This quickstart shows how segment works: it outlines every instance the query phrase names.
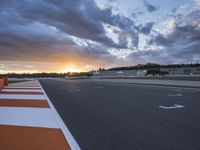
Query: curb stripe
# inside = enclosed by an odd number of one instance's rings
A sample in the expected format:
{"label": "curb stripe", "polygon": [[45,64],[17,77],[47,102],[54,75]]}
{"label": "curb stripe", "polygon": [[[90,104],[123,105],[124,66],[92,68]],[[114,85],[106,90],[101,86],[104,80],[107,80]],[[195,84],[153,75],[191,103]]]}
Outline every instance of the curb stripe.
{"label": "curb stripe", "polygon": [[33,80],[35,81],[25,83],[17,84],[11,84],[3,89],[0,93],[0,134],[1,132],[0,141],[0,147],[4,149],[11,150],[15,149],[26,150],[34,150],[38,149],[45,150],[80,150],[80,148],[73,137],[68,129],[59,115],[43,89],[38,80]]}
{"label": "curb stripe", "polygon": [[22,94],[31,95],[29,94],[34,95],[43,95],[43,93],[41,92],[26,92],[20,91],[16,92],[6,91],[1,91],[0,94]]}
{"label": "curb stripe", "polygon": [[3,89],[0,91],[7,92],[42,92],[42,90],[38,90],[36,89],[32,90],[28,89]]}
{"label": "curb stripe", "polygon": [[5,99],[0,99],[0,106],[19,107],[30,107],[45,108],[49,108],[48,102],[45,100],[17,100],[11,99],[13,100]]}
{"label": "curb stripe", "polygon": [[51,109],[47,108],[41,108],[15,107],[0,107],[0,124],[4,125],[8,125],[25,126],[34,127],[53,128],[60,128],[54,117],[52,117],[52,113]]}
{"label": "curb stripe", "polygon": [[21,87],[23,86],[7,86],[9,87],[4,87],[4,89],[42,89],[39,87],[35,87],[25,86]]}
{"label": "curb stripe", "polygon": [[34,100],[32,99],[37,100],[46,100],[44,95],[29,95],[15,94],[0,94],[0,99],[16,99],[25,100],[23,99],[30,100]]}
{"label": "curb stripe", "polygon": [[41,88],[19,88],[21,87],[16,88],[8,87],[4,87],[4,90],[41,90]]}
{"label": "curb stripe", "polygon": [[67,142],[61,130],[62,129],[51,129],[47,128],[29,127],[15,126],[5,125],[0,125],[0,134],[1,132],[0,141],[0,146],[2,150],[70,150],[69,144]]}

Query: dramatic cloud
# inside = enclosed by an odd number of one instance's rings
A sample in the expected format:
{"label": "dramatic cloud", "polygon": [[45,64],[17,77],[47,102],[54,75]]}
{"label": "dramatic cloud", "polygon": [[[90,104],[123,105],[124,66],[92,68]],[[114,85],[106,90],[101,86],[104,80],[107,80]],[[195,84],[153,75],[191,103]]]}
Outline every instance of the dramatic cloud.
{"label": "dramatic cloud", "polygon": [[167,52],[169,55],[169,57],[174,57],[178,59],[179,58],[183,60],[187,60],[189,62],[198,61],[196,60],[197,56],[200,56],[200,11],[199,9],[195,9],[190,12],[184,15],[180,15],[180,14],[174,16],[173,20],[173,25],[170,25],[171,30],[169,30],[165,33],[159,33],[155,36],[153,36],[151,40],[150,39],[149,44],[155,44],[162,47],[167,50]]}
{"label": "dramatic cloud", "polygon": [[145,14],[145,12],[140,10],[134,12],[133,11],[131,15],[134,19],[135,18],[141,17],[140,16]]}
{"label": "dramatic cloud", "polygon": [[143,0],[145,6],[148,12],[153,12],[157,10],[158,10],[159,7],[157,7],[151,4],[145,0]]}
{"label": "dramatic cloud", "polygon": [[[159,29],[159,23],[163,21],[157,19],[151,20],[151,17],[156,14],[146,12],[155,12],[161,6],[158,4],[153,4],[146,0],[142,2],[142,8],[135,7],[135,11],[130,14],[131,18],[123,11],[128,9],[122,7],[122,12],[119,8],[113,7],[120,1],[111,0],[107,1],[105,5],[100,5],[94,0],[64,0],[60,1],[52,0],[22,0],[18,1],[10,0],[1,0],[0,11],[0,70],[4,70],[8,68],[15,70],[24,66],[24,70],[56,70],[56,67],[60,69],[58,65],[75,63],[78,67],[83,68],[87,66],[87,70],[94,69],[91,67],[106,66],[121,63],[121,64],[132,63],[141,63],[141,61],[152,61],[154,56],[156,60],[162,62],[175,61],[172,59],[162,59],[166,57],[180,58],[181,62],[188,61],[193,61],[197,60],[199,53],[200,17],[199,8],[199,0],[194,0],[194,6],[191,11],[182,13],[178,12],[171,17],[162,16],[165,23],[163,30]],[[29,60],[33,65],[25,65]],[[137,1],[134,1],[131,7],[135,6]],[[46,67],[50,65],[55,67]],[[114,11],[118,8],[118,12]]]}
{"label": "dramatic cloud", "polygon": [[151,31],[154,24],[154,22],[151,22],[147,23],[143,26],[140,28],[140,32],[147,35],[150,34]]}
{"label": "dramatic cloud", "polygon": [[[0,33],[1,37],[0,39],[1,53],[5,49],[7,54],[10,50],[15,56],[14,51],[18,51],[24,54],[27,51],[33,51],[30,53],[36,53],[41,52],[41,49],[45,54],[45,48],[47,53],[58,51],[63,51],[62,47],[66,47],[66,49],[76,49],[77,46],[72,37],[78,38],[86,43],[89,41],[103,45],[102,49],[103,48],[107,47],[123,48],[127,48],[127,46],[124,42],[114,43],[111,37],[109,37],[105,34],[105,30],[103,24],[109,24],[117,27],[121,30],[130,34],[131,34],[133,42],[132,41],[133,46],[137,46],[137,42],[135,42],[135,38],[138,39],[135,27],[134,22],[128,18],[121,15],[112,15],[112,8],[101,9],[96,5],[95,1],[91,0],[81,0],[73,1],[67,0],[58,2],[53,0],[40,0],[30,1],[26,0],[16,1],[7,0],[1,2],[1,9],[0,13],[1,25]],[[54,47],[58,48],[59,44],[61,48],[55,50]],[[96,53],[95,49],[93,53]]]}

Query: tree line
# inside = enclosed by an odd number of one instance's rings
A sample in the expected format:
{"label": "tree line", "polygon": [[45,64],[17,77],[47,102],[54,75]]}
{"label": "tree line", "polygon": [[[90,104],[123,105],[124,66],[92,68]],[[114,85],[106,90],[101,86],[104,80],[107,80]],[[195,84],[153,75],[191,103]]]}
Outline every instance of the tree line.
{"label": "tree line", "polygon": [[[152,63],[149,63],[145,64],[139,64],[135,66],[116,67],[114,68],[107,69],[103,68],[99,68],[98,71],[110,71],[127,70],[132,70],[145,69],[148,71],[147,74],[167,74],[167,72],[160,72],[160,68],[175,68],[192,67],[200,67],[200,65],[199,63],[183,64],[175,64],[161,65]],[[20,73],[22,74],[14,73],[0,74],[0,78],[3,78],[1,77],[6,76],[10,78],[63,78],[67,76],[70,77],[89,77],[93,75],[91,70],[90,72],[86,72],[72,73],[71,72],[65,73],[44,73],[46,72],[40,73]]]}
{"label": "tree line", "polygon": [[63,78],[67,76],[70,77],[86,76],[91,76],[92,74],[88,72],[72,73],[71,72],[65,73],[48,73],[42,72],[44,73],[19,73],[21,74],[17,73],[14,73],[0,74],[0,78],[4,77],[2,76],[7,76],[9,78]]}
{"label": "tree line", "polygon": [[199,63],[183,64],[174,64],[162,65],[150,63],[146,63],[148,64],[139,64],[135,66],[131,66],[117,67],[111,68],[109,69],[99,68],[99,71],[105,71],[107,70],[112,71],[116,70],[114,71],[119,70],[131,70],[146,69],[153,69],[168,68],[177,68],[192,67],[200,67],[200,64]]}

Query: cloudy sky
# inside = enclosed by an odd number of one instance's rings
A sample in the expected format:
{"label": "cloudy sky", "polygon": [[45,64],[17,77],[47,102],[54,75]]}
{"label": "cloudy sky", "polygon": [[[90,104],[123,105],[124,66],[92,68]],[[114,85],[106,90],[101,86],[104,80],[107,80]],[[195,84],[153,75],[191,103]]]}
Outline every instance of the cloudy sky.
{"label": "cloudy sky", "polygon": [[200,0],[129,0],[0,0],[0,73],[11,72],[40,72],[44,71],[49,72],[80,71],[85,71],[95,69],[99,67],[108,67],[131,65],[148,62],[165,64],[174,63],[193,63],[200,62]]}

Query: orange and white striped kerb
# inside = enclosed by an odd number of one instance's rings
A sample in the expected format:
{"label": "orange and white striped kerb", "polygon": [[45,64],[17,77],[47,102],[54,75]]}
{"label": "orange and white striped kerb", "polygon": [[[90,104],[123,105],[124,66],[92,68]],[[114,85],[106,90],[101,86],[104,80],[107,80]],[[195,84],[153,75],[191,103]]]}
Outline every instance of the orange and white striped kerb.
{"label": "orange and white striped kerb", "polygon": [[[54,107],[43,90],[38,81],[34,80],[32,81],[22,82],[9,84],[9,85],[4,87],[0,92],[0,150],[61,150],[80,149],[78,145],[69,132],[65,126],[62,120],[57,113]],[[0,80],[0,84],[2,88],[2,84],[3,80]]]}

